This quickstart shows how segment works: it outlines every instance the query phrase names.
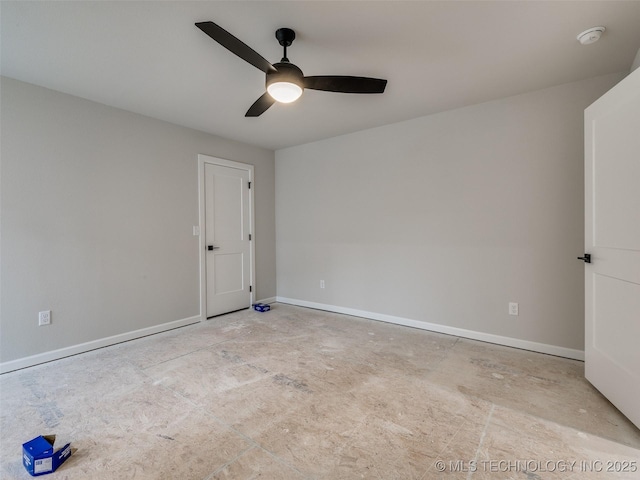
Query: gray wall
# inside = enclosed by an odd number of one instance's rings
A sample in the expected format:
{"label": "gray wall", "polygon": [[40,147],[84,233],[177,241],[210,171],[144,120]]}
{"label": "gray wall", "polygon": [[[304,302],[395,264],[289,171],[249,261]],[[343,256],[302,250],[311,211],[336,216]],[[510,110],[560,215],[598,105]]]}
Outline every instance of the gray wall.
{"label": "gray wall", "polygon": [[[1,241],[0,362],[5,362],[199,315],[199,271],[198,238],[193,236],[192,227],[198,224],[197,153],[205,154],[255,165],[256,245],[257,299],[275,296],[274,152],[245,145],[3,77],[1,81]],[[37,327],[38,311],[52,309],[52,326]]]}
{"label": "gray wall", "polygon": [[640,49],[639,49],[636,55],[631,67],[631,71],[633,71],[638,68],[640,67]]}
{"label": "gray wall", "polygon": [[[614,74],[286,149],[276,151],[276,229],[278,298],[393,316],[582,351],[584,344],[584,319],[583,264],[575,259],[584,249],[583,110],[625,75]],[[520,316],[508,316],[509,301],[519,302]],[[319,289],[319,280],[326,281],[326,289]]]}

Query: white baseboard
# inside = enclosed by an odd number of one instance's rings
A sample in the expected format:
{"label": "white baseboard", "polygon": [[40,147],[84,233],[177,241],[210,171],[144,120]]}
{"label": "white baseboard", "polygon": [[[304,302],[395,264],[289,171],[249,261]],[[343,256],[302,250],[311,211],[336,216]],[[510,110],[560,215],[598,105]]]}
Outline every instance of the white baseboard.
{"label": "white baseboard", "polygon": [[584,361],[584,351],[508,337],[443,325],[372,312],[289,298],[277,296],[276,302],[344,314],[359,317],[441,333],[476,340],[547,354]]}
{"label": "white baseboard", "polygon": [[135,339],[154,334],[197,323],[201,321],[201,315],[195,316],[158,325],[112,336],[43,353],[6,362],[0,363],[0,374],[9,372],[20,369],[29,367],[74,355]]}
{"label": "white baseboard", "polygon": [[[350,308],[276,296],[263,299],[258,302],[271,304],[276,302],[349,315],[451,335],[512,347],[578,360],[584,361],[584,351],[497,335],[454,327]],[[195,316],[104,338],[10,361],[0,363],[0,374],[6,373],[112,345],[185,326],[200,322],[202,317]]]}

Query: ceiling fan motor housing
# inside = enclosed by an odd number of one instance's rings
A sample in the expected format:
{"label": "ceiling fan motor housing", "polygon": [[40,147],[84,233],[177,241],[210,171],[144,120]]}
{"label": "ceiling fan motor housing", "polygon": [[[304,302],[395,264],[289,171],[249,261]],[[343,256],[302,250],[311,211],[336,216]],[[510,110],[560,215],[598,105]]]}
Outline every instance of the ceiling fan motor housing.
{"label": "ceiling fan motor housing", "polygon": [[277,71],[275,72],[268,72],[266,75],[266,85],[267,89],[271,84],[278,82],[286,82],[295,84],[303,88],[304,82],[304,75],[300,68],[293,64],[288,62],[280,62],[273,65]]}

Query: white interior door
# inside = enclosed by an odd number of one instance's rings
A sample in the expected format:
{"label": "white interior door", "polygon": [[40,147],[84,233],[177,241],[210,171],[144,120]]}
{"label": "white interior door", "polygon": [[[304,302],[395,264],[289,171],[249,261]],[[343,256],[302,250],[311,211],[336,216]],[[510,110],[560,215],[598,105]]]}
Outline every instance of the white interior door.
{"label": "white interior door", "polygon": [[250,288],[251,272],[250,215],[250,192],[249,188],[250,172],[242,169],[205,163],[204,167],[205,213],[206,315],[210,317],[250,307],[252,297]]}
{"label": "white interior door", "polygon": [[592,263],[585,264],[585,308],[586,318],[585,373],[587,379],[636,425],[640,428],[640,68],[627,77],[585,111],[585,216],[586,252],[590,254]]}

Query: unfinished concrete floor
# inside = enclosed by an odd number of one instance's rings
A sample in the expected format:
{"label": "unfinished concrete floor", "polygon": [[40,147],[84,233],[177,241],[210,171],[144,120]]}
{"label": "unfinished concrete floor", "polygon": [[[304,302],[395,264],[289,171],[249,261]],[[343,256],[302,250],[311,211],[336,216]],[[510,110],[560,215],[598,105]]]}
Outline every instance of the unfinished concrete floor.
{"label": "unfinished concrete floor", "polygon": [[268,313],[238,312],[194,325],[0,376],[1,413],[0,478],[30,478],[21,465],[21,444],[39,434],[57,434],[59,442],[70,441],[77,451],[50,479],[352,479],[366,478],[383,479],[488,478],[541,479],[640,478],[640,432],[585,380],[581,362],[336,314],[278,304]]}

